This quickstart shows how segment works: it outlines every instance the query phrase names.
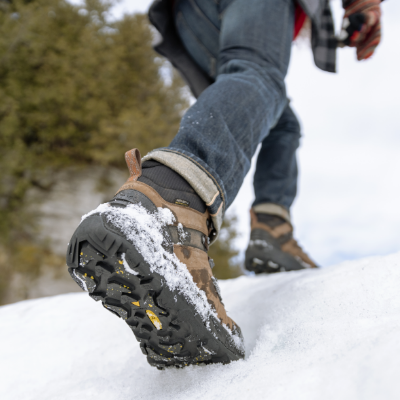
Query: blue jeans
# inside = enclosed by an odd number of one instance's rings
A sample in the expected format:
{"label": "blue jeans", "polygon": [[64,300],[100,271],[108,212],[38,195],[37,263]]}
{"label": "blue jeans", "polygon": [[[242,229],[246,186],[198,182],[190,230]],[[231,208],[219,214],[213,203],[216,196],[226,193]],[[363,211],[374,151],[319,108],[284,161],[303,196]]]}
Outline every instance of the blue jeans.
{"label": "blue jeans", "polygon": [[[179,131],[169,147],[161,150],[185,157],[193,162],[201,173],[206,173],[218,190],[224,209],[228,208],[235,198],[251,165],[251,160],[258,146],[262,141],[262,148],[257,161],[257,168],[254,181],[256,199],[254,204],[274,202],[288,210],[296,194],[297,169],[295,155],[299,142],[299,123],[288,105],[284,80],[288,69],[294,25],[294,0],[177,0],[174,12],[177,30],[186,49],[196,62],[215,82],[202,93],[195,104],[188,110],[182,119]],[[195,182],[183,166],[175,168],[173,160],[159,156],[158,160],[178,170],[193,186]],[[202,183],[198,191],[205,201],[213,207],[215,196],[206,193],[211,184]],[[211,213],[217,212],[218,201]]]}
{"label": "blue jeans", "polygon": [[298,172],[296,156],[296,151],[299,146],[300,134],[300,125],[295,115],[289,105],[288,105],[283,112],[276,126],[270,130],[269,134],[262,142],[261,150],[258,155],[254,179],[255,200],[253,206],[265,203],[272,203],[280,205],[289,211],[297,192],[297,182]]}

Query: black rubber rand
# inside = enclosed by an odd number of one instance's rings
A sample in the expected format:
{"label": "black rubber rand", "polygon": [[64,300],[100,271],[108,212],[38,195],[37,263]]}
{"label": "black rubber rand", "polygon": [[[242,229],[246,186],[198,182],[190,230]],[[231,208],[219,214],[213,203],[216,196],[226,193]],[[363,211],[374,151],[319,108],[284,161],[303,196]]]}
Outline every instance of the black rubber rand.
{"label": "black rubber rand", "polygon": [[134,246],[121,235],[112,231],[103,217],[97,213],[82,221],[70,241],[67,253],[67,262],[71,276],[81,288],[88,291],[91,298],[102,303],[105,308],[125,321],[139,342],[142,351],[151,365],[161,369],[171,366],[182,367],[192,364],[207,363],[225,363],[242,358],[235,348],[228,334],[214,318],[209,319],[209,330],[191,304],[179,293],[171,291],[165,284],[161,275],[151,272],[149,266]]}
{"label": "black rubber rand", "polygon": [[288,253],[281,250],[281,246],[288,240],[291,238],[291,234],[275,238],[269,233],[261,229],[252,229],[250,237],[250,242],[245,254],[245,268],[258,274],[261,273],[274,273],[284,271],[300,270],[306,268],[298,260]]}

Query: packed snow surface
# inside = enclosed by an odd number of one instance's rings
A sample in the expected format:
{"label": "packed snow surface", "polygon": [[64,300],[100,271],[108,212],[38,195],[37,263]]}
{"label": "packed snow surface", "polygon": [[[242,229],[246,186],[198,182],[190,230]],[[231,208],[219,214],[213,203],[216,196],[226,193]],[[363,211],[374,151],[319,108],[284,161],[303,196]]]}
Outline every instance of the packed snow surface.
{"label": "packed snow surface", "polygon": [[242,399],[295,400],[400,400],[400,254],[348,262],[321,270],[307,270],[266,276],[246,277],[221,282],[222,294],[230,316],[241,326],[246,342],[246,359],[226,365],[193,366],[180,370],[159,371],[149,366],[130,330],[122,320],[109,313],[85,294],[72,294],[21,302],[0,308],[0,399],[33,399],[47,400],[64,399],[129,400],[133,399],[162,400],[214,399],[223,400]]}

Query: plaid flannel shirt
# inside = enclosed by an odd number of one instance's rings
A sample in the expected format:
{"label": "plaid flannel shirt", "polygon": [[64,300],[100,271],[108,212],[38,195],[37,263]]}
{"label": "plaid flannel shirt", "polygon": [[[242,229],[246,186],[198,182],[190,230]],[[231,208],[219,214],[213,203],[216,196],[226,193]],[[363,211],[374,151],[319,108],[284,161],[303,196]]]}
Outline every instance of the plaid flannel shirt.
{"label": "plaid flannel shirt", "polygon": [[[310,18],[312,22],[312,36],[311,41],[315,65],[325,71],[332,72],[336,72],[336,49],[338,45],[337,39],[335,36],[333,20],[330,7],[329,0],[297,0],[305,12]],[[356,1],[357,0],[342,0],[343,9]]]}
{"label": "plaid flannel shirt", "polygon": [[[335,35],[333,19],[330,7],[329,0],[298,0],[299,4],[310,19],[312,25],[311,44],[315,63],[317,67],[325,71],[332,72],[336,72],[336,50],[338,43]],[[355,0],[347,0],[347,2],[351,2]]]}

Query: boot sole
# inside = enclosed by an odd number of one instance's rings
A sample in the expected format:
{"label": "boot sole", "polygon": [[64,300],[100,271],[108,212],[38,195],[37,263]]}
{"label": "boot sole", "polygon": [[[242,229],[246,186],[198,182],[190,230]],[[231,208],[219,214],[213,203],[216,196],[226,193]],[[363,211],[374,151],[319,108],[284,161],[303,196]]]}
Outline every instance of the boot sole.
{"label": "boot sole", "polygon": [[160,274],[152,272],[148,264],[133,244],[123,236],[111,230],[100,214],[93,214],[84,220],[79,226],[71,239],[67,252],[67,261],[70,275],[81,288],[89,292],[89,296],[103,305],[106,309],[124,320],[140,343],[140,348],[150,364],[160,369],[171,366],[182,367],[193,364],[226,363],[243,358],[243,354],[238,351],[231,336],[213,316],[204,322],[191,304],[178,292],[171,291]]}
{"label": "boot sole", "polygon": [[294,259],[294,258],[285,254],[279,250],[271,251],[269,255],[267,256],[259,251],[254,251],[250,248],[246,253],[245,264],[245,268],[250,271],[257,273],[255,274],[267,273],[271,274],[272,273],[301,270],[307,268],[300,265],[295,265],[300,263]]}
{"label": "boot sole", "polygon": [[[263,273],[274,273],[286,271],[293,271],[300,270],[311,267],[304,263],[300,260],[289,254],[284,252],[280,249],[280,244],[278,240],[274,238],[267,232],[263,230],[257,229],[251,232],[251,238],[249,246],[245,254],[245,268],[258,274]],[[251,241],[260,242],[252,245]]]}

